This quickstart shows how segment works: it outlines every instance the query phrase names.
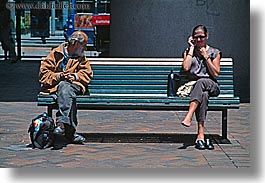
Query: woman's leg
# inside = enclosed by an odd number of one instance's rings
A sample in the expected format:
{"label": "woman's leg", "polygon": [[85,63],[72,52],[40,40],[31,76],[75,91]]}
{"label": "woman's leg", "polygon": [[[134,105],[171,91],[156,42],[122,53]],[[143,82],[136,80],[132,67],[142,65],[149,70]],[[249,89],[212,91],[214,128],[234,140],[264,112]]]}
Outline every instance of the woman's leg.
{"label": "woman's leg", "polygon": [[197,137],[196,141],[199,140],[205,141],[204,140],[204,122],[202,121],[200,122],[198,122],[198,126]]}
{"label": "woman's leg", "polygon": [[205,85],[203,80],[201,79],[199,79],[195,84],[190,94],[190,103],[188,112],[185,118],[181,123],[183,125],[187,127],[189,127],[191,124],[191,122],[193,114],[196,110],[198,106],[201,102],[202,98],[202,94],[205,89]]}
{"label": "woman's leg", "polygon": [[206,91],[202,93],[202,98],[201,103],[200,103],[195,111],[195,114],[198,125],[198,130],[196,142],[198,140],[203,140],[204,142],[204,123],[206,119],[206,117],[208,106],[209,95]]}
{"label": "woman's leg", "polygon": [[187,127],[190,127],[191,126],[191,122],[193,114],[197,108],[199,103],[197,103],[199,102],[195,100],[195,101],[190,102],[189,110],[185,118],[181,123],[183,125]]}
{"label": "woman's leg", "polygon": [[195,143],[195,148],[199,149],[200,150],[206,149],[206,147],[204,137],[204,123],[203,121],[199,121],[198,123],[198,127],[197,136]]}

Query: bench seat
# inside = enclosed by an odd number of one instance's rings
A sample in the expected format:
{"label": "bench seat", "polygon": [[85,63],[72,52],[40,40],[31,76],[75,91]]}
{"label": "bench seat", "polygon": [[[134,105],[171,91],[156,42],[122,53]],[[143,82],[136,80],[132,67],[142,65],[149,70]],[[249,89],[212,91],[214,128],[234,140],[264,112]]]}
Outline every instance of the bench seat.
{"label": "bench seat", "polygon": [[[139,109],[156,110],[154,109],[163,110],[180,110],[180,108],[187,111],[189,104],[189,97],[171,97],[163,96],[159,97],[145,96],[99,96],[82,95],[77,96],[77,100],[78,108],[91,109],[122,109],[120,110],[129,109]],[[209,101],[209,110],[232,109],[237,109],[239,104],[239,97],[212,97]],[[56,105],[55,101],[48,95],[38,95],[38,106]]]}

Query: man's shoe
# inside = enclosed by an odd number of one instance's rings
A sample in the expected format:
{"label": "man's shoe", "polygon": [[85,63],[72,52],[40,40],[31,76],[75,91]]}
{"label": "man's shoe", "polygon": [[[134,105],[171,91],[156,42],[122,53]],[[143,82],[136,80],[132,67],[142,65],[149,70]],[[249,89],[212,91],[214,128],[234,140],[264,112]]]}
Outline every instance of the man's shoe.
{"label": "man's shoe", "polygon": [[201,150],[202,150],[206,149],[206,145],[205,147],[203,140],[197,140],[195,144],[195,148]]}
{"label": "man's shoe", "polygon": [[58,125],[54,130],[53,132],[54,134],[63,135],[65,134],[65,129],[64,129],[60,126]]}
{"label": "man's shoe", "polygon": [[72,143],[76,144],[80,144],[84,143],[86,139],[85,140],[85,136],[84,138],[83,136],[76,133],[75,133],[72,140]]}
{"label": "man's shoe", "polygon": [[210,139],[206,139],[206,141],[205,145],[208,150],[213,150],[214,148],[214,146],[211,140]]}

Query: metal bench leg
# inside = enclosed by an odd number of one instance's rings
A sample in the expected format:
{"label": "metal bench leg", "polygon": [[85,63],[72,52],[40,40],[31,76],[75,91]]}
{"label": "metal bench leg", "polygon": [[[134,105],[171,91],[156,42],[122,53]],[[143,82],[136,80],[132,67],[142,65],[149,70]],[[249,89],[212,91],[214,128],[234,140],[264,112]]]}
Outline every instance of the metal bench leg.
{"label": "metal bench leg", "polygon": [[224,142],[228,141],[227,136],[227,109],[223,109],[225,110],[222,110],[222,140],[221,138],[222,142]]}
{"label": "metal bench leg", "polygon": [[9,59],[8,58],[8,52],[5,50],[4,49],[5,60]]}

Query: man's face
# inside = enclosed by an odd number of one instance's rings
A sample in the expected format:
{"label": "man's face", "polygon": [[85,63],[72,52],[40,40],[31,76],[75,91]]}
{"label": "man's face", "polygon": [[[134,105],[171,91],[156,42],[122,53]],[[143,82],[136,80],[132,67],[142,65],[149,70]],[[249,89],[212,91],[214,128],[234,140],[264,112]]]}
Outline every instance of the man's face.
{"label": "man's face", "polygon": [[84,56],[84,52],[86,49],[86,45],[87,44],[83,43],[76,42],[74,46],[74,55],[79,56],[77,57],[81,57]]}

